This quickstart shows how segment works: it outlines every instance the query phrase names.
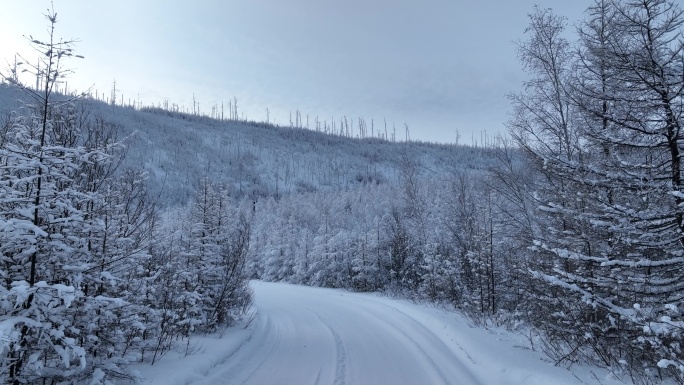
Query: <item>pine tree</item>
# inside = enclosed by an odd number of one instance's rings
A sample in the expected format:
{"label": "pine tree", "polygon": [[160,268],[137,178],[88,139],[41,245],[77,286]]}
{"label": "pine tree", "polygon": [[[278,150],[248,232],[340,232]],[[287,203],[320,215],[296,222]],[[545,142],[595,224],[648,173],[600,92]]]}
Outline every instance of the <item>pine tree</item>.
{"label": "pine tree", "polygon": [[[679,348],[682,327],[681,314],[683,261],[681,171],[680,160],[682,115],[684,46],[681,32],[682,12],[674,3],[658,0],[612,2],[599,0],[589,9],[587,19],[580,27],[580,40],[577,52],[571,54],[561,37],[562,23],[545,11],[531,16],[533,37],[521,47],[521,56],[534,77],[523,94],[513,98],[517,113],[510,124],[517,141],[526,151],[542,175],[537,193],[542,203],[540,229],[534,244],[539,262],[533,267],[538,290],[531,293],[540,307],[532,310],[536,314],[552,309],[552,318],[540,317],[535,321],[548,336],[547,350],[559,361],[588,357],[613,368],[625,364],[636,377],[665,368],[679,379],[682,357]],[[556,71],[549,71],[551,63],[567,63]],[[539,51],[535,47],[559,48]],[[539,41],[553,43],[544,47]]]}
{"label": "pine tree", "polygon": [[118,127],[92,117],[78,101],[53,97],[53,89],[69,71],[63,68],[63,59],[75,56],[71,42],[57,40],[55,34],[56,14],[50,10],[46,16],[50,24],[48,42],[32,40],[32,45],[45,55],[34,69],[42,79],[43,90],[32,90],[16,82],[31,100],[19,113],[13,113],[0,152],[0,250],[4,267],[0,301],[0,322],[9,337],[1,344],[0,379],[8,383],[60,382],[65,383],[100,383],[132,377],[125,369],[132,353],[131,345],[146,327],[139,318],[149,309],[128,302],[136,295],[129,291],[139,288],[141,274],[136,274],[137,265],[147,259],[144,245],[152,215],[149,202],[140,196],[140,180],[126,175],[114,181],[117,168],[123,156],[122,147],[117,138]]}

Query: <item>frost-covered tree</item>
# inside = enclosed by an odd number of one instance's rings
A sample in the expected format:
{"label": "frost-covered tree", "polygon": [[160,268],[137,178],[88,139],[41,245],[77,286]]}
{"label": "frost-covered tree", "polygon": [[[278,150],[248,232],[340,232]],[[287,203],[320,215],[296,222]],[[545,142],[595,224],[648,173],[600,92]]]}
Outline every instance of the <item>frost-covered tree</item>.
{"label": "frost-covered tree", "polygon": [[497,260],[495,267],[498,273],[496,279],[498,308],[518,315],[529,302],[525,294],[530,292],[528,271],[534,261],[529,254],[528,249],[539,232],[539,223],[535,210],[539,203],[535,194],[538,174],[530,172],[530,164],[520,151],[509,140],[500,140],[495,152],[496,163],[489,167],[485,182],[491,194],[490,200],[493,206],[493,221],[496,227],[492,243],[494,247]]}
{"label": "frost-covered tree", "polygon": [[172,315],[166,330],[187,337],[196,330],[215,331],[219,326],[233,323],[251,304],[251,292],[247,285],[246,267],[251,225],[246,209],[239,206],[229,195],[227,190],[211,183],[208,178],[202,178],[194,200],[189,206],[176,209],[167,214],[164,227],[169,236],[169,246],[165,252],[163,274],[176,284],[166,289],[157,289],[170,293],[159,306]]}
{"label": "frost-covered tree", "polygon": [[459,294],[453,293],[452,301],[458,298],[458,306],[475,316],[492,314],[496,312],[496,293],[497,289],[494,242],[494,216],[491,190],[484,184],[482,179],[463,173],[459,173],[451,177],[447,195],[444,199],[444,215],[441,221],[448,243],[451,259],[448,264],[449,270],[459,279],[455,289]]}
{"label": "frost-covered tree", "polygon": [[94,210],[100,219],[102,228],[97,239],[93,240],[91,247],[93,254],[91,266],[84,274],[83,290],[84,294],[102,298],[118,298],[116,305],[94,314],[83,314],[88,317],[88,330],[98,338],[90,340],[87,348],[93,360],[100,360],[109,356],[119,356],[122,360],[122,365],[129,361],[142,359],[142,353],[150,343],[147,337],[156,324],[155,310],[149,300],[154,293],[154,277],[159,271],[158,262],[150,248],[157,212],[156,202],[149,196],[145,185],[146,176],[143,171],[125,170],[103,185],[102,201]]}
{"label": "frost-covered tree", "polygon": [[203,327],[207,330],[215,330],[218,326],[232,323],[251,303],[251,292],[247,285],[245,271],[251,226],[244,209],[240,209],[228,193],[227,189],[212,185],[206,177],[201,182],[197,196],[191,210],[192,229],[190,237],[195,240],[198,257],[199,278],[205,319]]}
{"label": "frost-covered tree", "polygon": [[[521,57],[534,78],[523,93],[513,98],[516,113],[510,124],[516,139],[536,164],[542,178],[538,188],[543,233],[535,234],[535,245],[540,263],[534,268],[540,290],[533,294],[544,310],[553,309],[552,318],[537,318],[549,338],[549,349],[559,361],[586,355],[612,367],[626,366],[636,376],[651,375],[663,369],[681,379],[682,356],[679,347],[681,340],[682,272],[684,268],[681,162],[680,157],[684,91],[684,47],[682,10],[673,2],[662,0],[596,1],[579,30],[581,39],[575,52],[561,38],[562,22],[544,10],[531,16],[532,33],[529,41],[521,45]],[[549,49],[541,52],[531,49],[547,36],[555,36]],[[552,63],[566,63],[562,71],[549,72]]]}
{"label": "frost-covered tree", "polygon": [[[1,370],[2,382],[17,383],[48,381],[98,381],[127,375],[122,368],[126,360],[114,350],[95,358],[99,341],[98,331],[89,327],[98,314],[103,317],[122,305],[119,298],[102,296],[87,290],[98,267],[97,246],[105,233],[98,209],[104,198],[103,187],[112,175],[120,145],[110,137],[95,139],[100,129],[92,120],[83,119],[83,113],[73,101],[55,98],[52,93],[57,84],[69,71],[63,67],[63,60],[74,55],[71,41],[58,40],[53,32],[58,18],[52,10],[46,14],[49,24],[48,41],[30,40],[35,49],[43,54],[37,76],[42,77],[43,90],[33,90],[22,86],[14,76],[14,84],[20,86],[31,100],[21,111],[13,114],[0,151],[0,250],[4,267],[0,309],[0,322],[3,329]],[[96,274],[102,277],[113,277],[106,266]]]}

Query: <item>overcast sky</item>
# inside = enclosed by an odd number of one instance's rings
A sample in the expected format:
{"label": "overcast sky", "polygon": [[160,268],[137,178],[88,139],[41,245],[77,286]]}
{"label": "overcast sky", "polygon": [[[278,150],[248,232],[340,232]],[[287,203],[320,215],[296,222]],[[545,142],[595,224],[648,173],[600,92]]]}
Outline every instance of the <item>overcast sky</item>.
{"label": "overcast sky", "polygon": [[[191,109],[193,92],[205,112],[213,105],[236,96],[241,114],[255,120],[266,120],[266,107],[276,122],[289,125],[289,111],[301,110],[304,120],[309,113],[311,125],[317,114],[320,120],[362,116],[380,126],[384,117],[399,128],[408,123],[412,139],[453,143],[459,131],[462,143],[470,144],[473,137],[478,141],[484,129],[490,134],[506,131],[503,125],[510,107],[505,95],[519,89],[524,76],[516,57],[514,41],[524,38],[524,30],[534,4],[553,9],[573,22],[579,19],[591,0],[203,0],[191,1],[161,0],[53,0],[58,17],[57,36],[81,40],[76,49],[86,59],[71,62],[76,72],[69,80],[69,87],[82,90],[90,86],[109,95],[114,78],[125,99],[139,97],[145,103],[168,101]],[[0,16],[0,59],[13,61],[14,52],[26,49],[22,35],[45,36],[46,24],[42,15],[51,3],[46,0],[3,0]]]}

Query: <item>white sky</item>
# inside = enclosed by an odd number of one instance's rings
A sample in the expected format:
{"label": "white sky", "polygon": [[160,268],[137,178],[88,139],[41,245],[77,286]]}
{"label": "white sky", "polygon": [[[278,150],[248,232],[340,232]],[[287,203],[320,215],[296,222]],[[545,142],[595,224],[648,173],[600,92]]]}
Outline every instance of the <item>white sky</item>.
{"label": "white sky", "polygon": [[[172,0],[53,0],[58,16],[57,37],[80,39],[76,49],[86,59],[70,62],[76,72],[69,81],[69,87],[84,90],[90,86],[109,95],[114,78],[125,100],[139,98],[145,103],[169,101],[191,109],[193,92],[205,113],[213,106],[237,96],[240,112],[255,120],[266,120],[266,107],[278,123],[289,124],[289,111],[300,110],[305,120],[308,113],[312,125],[316,115],[322,120],[364,117],[368,125],[373,118],[377,128],[385,116],[389,124],[396,123],[398,129],[408,123],[412,139],[454,143],[458,129],[462,143],[471,144],[471,137],[479,141],[483,129],[490,134],[503,132],[509,105],[506,94],[518,90],[524,77],[516,57],[514,41],[521,39],[534,3],[568,17],[570,24],[578,20],[591,0],[213,0],[180,1]],[[3,0],[0,9],[0,60],[14,61],[14,53],[27,49],[23,36],[45,37],[47,24],[42,15],[51,3],[46,0]]]}

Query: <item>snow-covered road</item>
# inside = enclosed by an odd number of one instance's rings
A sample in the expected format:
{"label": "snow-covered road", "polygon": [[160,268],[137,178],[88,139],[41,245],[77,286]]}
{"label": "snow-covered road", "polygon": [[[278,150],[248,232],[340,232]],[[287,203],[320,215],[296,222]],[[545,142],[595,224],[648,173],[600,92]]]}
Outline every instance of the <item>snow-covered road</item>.
{"label": "snow-covered road", "polygon": [[373,297],[344,292],[279,284],[258,283],[253,284],[260,318],[251,340],[224,366],[205,378],[202,384],[337,384],[480,384],[469,370],[441,339],[411,316]]}
{"label": "snow-covered road", "polygon": [[169,355],[153,367],[139,366],[146,384],[209,385],[226,384],[282,385],[335,384],[368,385],[384,384],[533,385],[566,384],[616,384],[621,383],[604,372],[586,367],[574,367],[572,372],[549,363],[540,352],[531,350],[529,342],[525,337],[495,328],[485,329],[473,326],[460,315],[433,307],[392,299],[379,295],[256,281],[251,283],[255,291],[257,317],[248,328],[231,328],[221,340],[211,336],[191,338],[192,353],[186,356],[181,349]]}

